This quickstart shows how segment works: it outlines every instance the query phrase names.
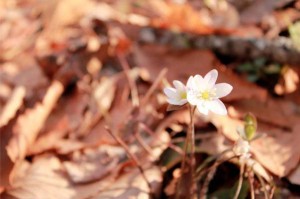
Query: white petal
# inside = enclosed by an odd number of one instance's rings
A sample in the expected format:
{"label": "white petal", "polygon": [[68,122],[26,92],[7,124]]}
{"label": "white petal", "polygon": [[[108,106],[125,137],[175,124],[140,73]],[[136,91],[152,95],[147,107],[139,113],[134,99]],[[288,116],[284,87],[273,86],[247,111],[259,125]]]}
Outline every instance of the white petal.
{"label": "white petal", "polygon": [[217,114],[221,115],[225,115],[227,114],[227,110],[225,106],[222,101],[221,101],[218,99],[208,102],[208,106],[207,104],[209,110]]}
{"label": "white petal", "polygon": [[186,102],[187,104],[187,100],[180,100],[169,98],[168,97],[167,101],[169,104],[178,105],[180,106],[185,104]]}
{"label": "white petal", "polygon": [[190,76],[187,82],[187,88],[190,90],[194,88],[194,77],[192,76]]}
{"label": "white petal", "polygon": [[166,97],[173,98],[177,98],[178,96],[177,92],[176,94],[176,89],[172,88],[167,87],[169,88],[164,88],[164,93],[168,96]]}
{"label": "white petal", "polygon": [[185,99],[181,99],[178,104],[179,105],[183,105],[187,103],[187,100]]}
{"label": "white petal", "polygon": [[177,80],[174,80],[173,83],[174,87],[178,90],[177,91],[181,92],[185,92],[186,90],[186,89],[185,85],[181,82]]}
{"label": "white petal", "polygon": [[199,90],[201,91],[205,89],[206,87],[206,85],[202,76],[200,75],[195,75],[194,78],[194,88],[195,90]]}
{"label": "white petal", "polygon": [[216,97],[219,98],[223,97],[227,95],[231,92],[233,88],[230,84],[226,83],[218,83],[220,84],[216,84],[214,87],[216,90]]}
{"label": "white petal", "polygon": [[209,110],[208,109],[205,102],[200,102],[197,104],[197,108],[199,112],[205,115],[208,115]]}
{"label": "white petal", "polygon": [[214,69],[210,71],[205,75],[204,80],[205,83],[208,89],[212,88],[215,84],[218,76],[218,71],[215,69]]}
{"label": "white petal", "polygon": [[187,93],[187,101],[192,105],[197,105],[199,102],[199,100],[195,94],[195,91],[191,90],[188,90]]}

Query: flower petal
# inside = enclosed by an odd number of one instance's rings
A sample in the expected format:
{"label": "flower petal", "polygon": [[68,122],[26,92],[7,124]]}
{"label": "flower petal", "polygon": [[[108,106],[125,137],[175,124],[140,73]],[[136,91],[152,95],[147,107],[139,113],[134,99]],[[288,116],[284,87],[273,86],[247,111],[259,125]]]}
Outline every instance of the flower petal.
{"label": "flower petal", "polygon": [[202,76],[200,75],[195,75],[194,78],[194,88],[193,86],[194,90],[196,90],[201,91],[205,89],[206,87],[206,85]]}
{"label": "flower petal", "polygon": [[178,97],[177,92],[176,94],[176,89],[168,87],[169,88],[164,88],[164,93],[168,96],[166,97],[173,98],[177,99]]}
{"label": "flower petal", "polygon": [[187,89],[190,90],[194,88],[194,77],[192,76],[190,76],[187,82]]}
{"label": "flower petal", "polygon": [[220,84],[216,84],[214,87],[216,90],[216,96],[217,98],[221,98],[227,95],[231,92],[233,88],[230,84],[226,83],[218,83]]}
{"label": "flower petal", "polygon": [[205,85],[206,83],[206,88],[208,89],[212,88],[215,84],[218,76],[218,71],[215,69],[214,69],[210,71],[205,75],[204,79]]}
{"label": "flower petal", "polygon": [[168,98],[167,101],[169,104],[175,105],[179,105],[180,106],[185,104],[186,102],[187,104],[187,100],[179,100],[171,98]]}
{"label": "flower petal", "polygon": [[209,111],[209,109],[207,107],[205,102],[198,102],[197,106],[197,110],[201,113],[205,115],[208,115]]}
{"label": "flower petal", "polygon": [[181,82],[177,80],[174,80],[173,83],[174,87],[179,91],[185,91],[185,85]]}
{"label": "flower petal", "polygon": [[221,100],[217,99],[209,102],[207,102],[207,105],[208,109],[214,113],[221,115],[227,115],[227,110],[225,106]]}
{"label": "flower petal", "polygon": [[187,101],[192,105],[197,105],[199,101],[199,100],[195,94],[194,95],[193,91],[188,91],[187,94]]}

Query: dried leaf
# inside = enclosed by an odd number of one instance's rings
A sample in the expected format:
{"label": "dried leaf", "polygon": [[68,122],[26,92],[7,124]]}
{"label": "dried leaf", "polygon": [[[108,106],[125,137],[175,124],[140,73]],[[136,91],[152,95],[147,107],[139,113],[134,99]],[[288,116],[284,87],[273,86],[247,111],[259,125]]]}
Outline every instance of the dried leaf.
{"label": "dried leaf", "polygon": [[[251,142],[251,151],[254,155],[255,159],[264,167],[276,175],[280,177],[286,176],[290,171],[296,167],[300,157],[300,151],[296,144],[300,142],[299,130],[300,126],[296,124],[293,128],[292,132],[289,132],[282,129],[263,124],[258,122],[258,134],[266,134],[267,136],[262,137]],[[235,129],[243,127],[243,122],[238,119],[231,118],[228,116],[222,116],[212,115],[210,119],[215,126],[228,138],[232,140],[238,140],[238,135]]]}
{"label": "dried leaf", "polygon": [[299,86],[299,77],[297,73],[291,68],[289,67],[285,67],[282,72],[282,76],[278,83],[276,84],[274,89],[276,94],[281,95],[291,93],[295,91],[296,91]]}
{"label": "dried leaf", "polygon": [[16,121],[16,119],[12,119],[8,124],[1,127],[0,130],[0,174],[1,178],[0,179],[0,186],[7,187],[9,187],[10,184],[9,179],[11,171],[14,166],[14,164],[10,158],[7,153],[6,147],[10,140],[12,136],[12,128]]}
{"label": "dried leaf", "polygon": [[22,161],[14,170],[14,176],[12,179],[12,188],[7,191],[8,194],[20,199],[31,198],[58,199],[56,198],[73,199],[75,195],[75,190],[72,190],[71,185],[65,177],[61,173],[62,169],[62,165],[56,157],[52,156],[41,156],[43,157],[36,158],[32,164],[27,161]]}
{"label": "dried leaf", "polygon": [[6,149],[9,156],[13,162],[16,162],[23,159],[27,152],[29,147],[35,140],[37,136],[44,124],[47,118],[54,107],[58,99],[61,95],[64,89],[61,83],[54,81],[49,87],[45,96],[42,102],[38,104],[32,109],[28,109],[23,115],[19,116],[18,121],[17,119],[16,125],[13,129],[14,136],[10,141]]}
{"label": "dried leaf", "polygon": [[[141,198],[150,199],[151,197],[149,194],[149,189],[146,183],[138,169],[134,169],[119,178],[113,183],[108,187],[103,190],[93,197],[91,198],[94,199],[108,199],[113,198],[117,199],[132,198]],[[154,193],[158,193],[160,192],[160,188],[162,181],[162,175],[161,170],[157,167],[153,167],[146,169],[145,170],[145,175],[150,183],[152,189]]]}
{"label": "dried leaf", "polygon": [[154,18],[152,22],[154,26],[162,28],[166,28],[178,30],[191,32],[204,34],[208,34],[213,32],[213,28],[206,24],[204,19],[203,21],[204,15],[200,16],[200,14],[189,5],[187,4],[181,5],[169,3],[169,4],[162,1],[153,1],[152,4],[153,10],[154,10],[160,14],[161,16],[155,19]]}
{"label": "dried leaf", "polygon": [[22,106],[24,97],[25,97],[26,91],[24,87],[18,87],[14,89],[14,90],[11,97],[1,112],[0,117],[0,127],[6,125],[10,119],[12,119],[21,106]]}
{"label": "dried leaf", "polygon": [[93,181],[98,180],[108,175],[115,169],[120,158],[125,155],[123,150],[119,147],[115,147],[107,145],[100,145],[102,146],[94,149],[87,148],[81,153],[77,151],[73,153],[71,161],[66,161],[63,163],[65,167],[68,174],[71,178],[74,183],[85,183]]}
{"label": "dried leaf", "polygon": [[289,181],[294,184],[299,185],[300,185],[300,167],[298,164],[298,166],[288,177]]}
{"label": "dried leaf", "polygon": [[256,158],[263,166],[276,175],[280,177],[286,176],[288,174],[296,167],[299,161],[300,157],[300,150],[298,146],[300,141],[300,137],[299,133],[300,129],[300,124],[294,126],[292,132],[287,132],[277,129],[272,129],[265,132],[269,135],[263,138],[258,139],[251,143],[252,150]]}

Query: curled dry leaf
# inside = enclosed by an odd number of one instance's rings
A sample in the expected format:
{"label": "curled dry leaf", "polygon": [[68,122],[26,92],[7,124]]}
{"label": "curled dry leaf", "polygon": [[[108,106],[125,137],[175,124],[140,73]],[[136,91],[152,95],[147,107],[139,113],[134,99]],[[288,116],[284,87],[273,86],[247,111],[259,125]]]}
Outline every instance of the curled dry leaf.
{"label": "curled dry leaf", "polygon": [[[101,191],[96,195],[91,199],[110,199],[112,198],[117,199],[132,198],[136,198],[151,199],[149,187],[148,186],[138,169],[132,169],[131,171],[123,175],[114,182],[108,187],[104,190]],[[158,167],[152,166],[144,171],[147,179],[151,185],[152,192],[156,193],[160,193],[160,189],[162,182],[162,175],[161,171]]]}
{"label": "curled dry leaf", "polygon": [[93,149],[89,148],[84,149],[81,154],[79,151],[73,152],[71,161],[67,161],[63,162],[67,172],[71,179],[75,183],[85,183],[93,181],[98,180],[108,175],[115,169],[120,158],[124,158],[125,154],[122,148],[106,145],[101,145],[101,146]]}
{"label": "curled dry leaf", "polygon": [[24,97],[25,97],[26,91],[24,87],[20,86],[20,87],[15,88],[10,99],[9,100],[6,104],[2,111],[0,113],[0,127],[6,125],[10,119],[12,119],[21,106],[22,106]]}
{"label": "curled dry leaf", "polygon": [[89,100],[88,95],[85,93],[77,90],[70,95],[62,97],[58,102],[54,109],[45,122],[43,127],[38,137],[35,142],[31,146],[28,151],[29,155],[38,154],[44,151],[52,149],[56,149],[60,152],[61,144],[61,139],[68,133],[74,133],[77,128],[81,125],[83,118],[83,114],[88,104]]}
{"label": "curled dry leaf", "polygon": [[36,158],[32,164],[25,160],[21,162],[14,169],[14,176],[12,179],[12,188],[8,189],[6,193],[20,199],[42,198],[47,199],[56,199],[60,198],[67,199],[73,199],[75,195],[75,190],[72,190],[71,185],[65,177],[61,173],[62,169],[62,165],[56,157],[52,156],[44,156]]}
{"label": "curled dry leaf", "polygon": [[33,109],[27,109],[24,114],[20,116],[17,120],[16,124],[13,129],[13,136],[6,148],[9,156],[13,162],[16,162],[23,159],[26,155],[29,146],[34,142],[50,113],[56,104],[57,101],[61,95],[64,89],[60,82],[54,81],[49,87],[45,96],[42,102],[37,104]]}

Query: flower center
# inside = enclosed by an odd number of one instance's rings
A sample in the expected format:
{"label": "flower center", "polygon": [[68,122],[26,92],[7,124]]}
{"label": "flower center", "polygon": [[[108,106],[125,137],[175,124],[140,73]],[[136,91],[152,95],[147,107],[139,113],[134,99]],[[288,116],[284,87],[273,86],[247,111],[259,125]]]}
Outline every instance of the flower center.
{"label": "flower center", "polygon": [[200,94],[202,95],[200,95],[203,100],[210,100],[211,98],[210,93],[207,91],[205,91]]}
{"label": "flower center", "polygon": [[215,92],[212,90],[207,90],[203,91],[198,94],[198,98],[205,101],[209,101],[213,99],[215,96]]}
{"label": "flower center", "polygon": [[181,92],[180,95],[181,99],[186,99],[187,97],[187,93],[185,92]]}

